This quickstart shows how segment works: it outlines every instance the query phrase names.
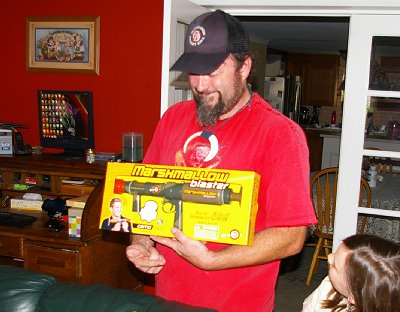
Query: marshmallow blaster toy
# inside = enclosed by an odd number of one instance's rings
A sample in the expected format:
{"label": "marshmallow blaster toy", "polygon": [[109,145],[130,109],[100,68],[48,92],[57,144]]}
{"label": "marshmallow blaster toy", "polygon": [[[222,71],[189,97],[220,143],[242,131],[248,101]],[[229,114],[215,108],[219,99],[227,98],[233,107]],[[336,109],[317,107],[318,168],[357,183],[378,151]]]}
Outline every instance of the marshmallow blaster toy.
{"label": "marshmallow blaster toy", "polygon": [[154,196],[163,198],[163,210],[167,212],[175,212],[175,218],[174,225],[182,230],[182,209],[183,202],[187,202],[217,205],[229,204],[233,201],[241,201],[241,193],[235,193],[229,188],[220,189],[196,187],[191,186],[190,183],[141,183],[133,180],[127,181],[120,179],[115,179],[114,188],[114,193],[119,194],[128,193],[134,197],[133,204],[133,212],[140,212],[141,204],[140,200],[141,196]]}

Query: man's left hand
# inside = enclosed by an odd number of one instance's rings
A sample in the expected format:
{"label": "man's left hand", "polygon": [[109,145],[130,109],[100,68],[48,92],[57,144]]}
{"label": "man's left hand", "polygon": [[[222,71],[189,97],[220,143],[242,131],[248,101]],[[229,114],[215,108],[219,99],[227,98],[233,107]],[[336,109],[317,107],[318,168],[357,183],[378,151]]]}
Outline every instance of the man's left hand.
{"label": "man's left hand", "polygon": [[209,269],[208,264],[210,264],[212,259],[212,252],[206,247],[204,243],[190,238],[187,236],[179,229],[174,227],[171,231],[175,237],[171,238],[155,236],[151,236],[152,240],[158,243],[168,247],[172,249],[181,257],[195,266],[202,269]]}

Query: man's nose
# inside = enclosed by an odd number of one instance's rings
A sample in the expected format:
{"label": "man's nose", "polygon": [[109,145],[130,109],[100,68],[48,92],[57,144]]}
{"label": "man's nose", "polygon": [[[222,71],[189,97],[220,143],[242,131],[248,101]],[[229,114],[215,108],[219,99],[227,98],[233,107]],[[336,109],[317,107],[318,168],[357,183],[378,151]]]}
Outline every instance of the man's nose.
{"label": "man's nose", "polygon": [[198,91],[199,92],[203,92],[208,89],[210,83],[210,79],[208,75],[197,75],[191,77],[191,81],[192,87]]}

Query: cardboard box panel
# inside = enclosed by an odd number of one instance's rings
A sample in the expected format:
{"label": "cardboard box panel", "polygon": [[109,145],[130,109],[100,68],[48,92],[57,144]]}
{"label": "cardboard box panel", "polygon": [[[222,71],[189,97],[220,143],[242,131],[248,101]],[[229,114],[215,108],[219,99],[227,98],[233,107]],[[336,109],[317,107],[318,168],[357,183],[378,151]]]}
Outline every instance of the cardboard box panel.
{"label": "cardboard box panel", "polygon": [[[183,230],[186,235],[197,240],[217,242],[229,244],[248,245],[253,243],[255,220],[258,207],[257,203],[259,182],[260,178],[258,173],[247,171],[197,168],[153,165],[133,163],[108,163],[100,224],[100,229],[103,220],[110,218],[108,224],[129,221],[131,233],[172,237],[171,229],[175,226]],[[110,203],[113,198],[119,198],[122,202],[122,220],[111,219]]]}
{"label": "cardboard box panel", "polygon": [[81,223],[83,211],[84,210],[83,208],[75,207],[70,207],[68,210],[68,232],[70,237],[80,237],[81,235]]}
{"label": "cardboard box panel", "polygon": [[31,210],[42,211],[42,207],[44,200],[37,200],[23,199],[22,197],[18,197],[16,198],[11,198],[10,203],[10,207],[14,209],[29,210]]}

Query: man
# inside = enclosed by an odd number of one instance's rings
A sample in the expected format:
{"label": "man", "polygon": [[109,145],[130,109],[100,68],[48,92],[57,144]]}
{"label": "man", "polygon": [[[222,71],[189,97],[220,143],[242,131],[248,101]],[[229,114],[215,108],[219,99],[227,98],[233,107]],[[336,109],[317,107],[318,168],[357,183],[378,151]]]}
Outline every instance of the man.
{"label": "man", "polygon": [[104,220],[103,220],[102,224],[101,229],[111,230],[112,231],[131,232],[131,229],[130,220],[122,216],[122,200],[119,198],[113,198],[110,202],[110,210],[112,215]]}
{"label": "man", "polygon": [[185,52],[170,69],[189,73],[189,82],[195,99],[175,104],[166,112],[157,127],[151,144],[144,159],[144,163],[244,170],[256,171],[261,175],[255,240],[253,246],[226,245],[215,243],[205,243],[190,239],[177,229],[171,229],[176,238],[133,236],[132,243],[127,249],[127,257],[142,271],[156,275],[156,295],[193,305],[210,307],[222,311],[273,311],[274,291],[281,259],[296,254],[302,249],[306,232],[306,226],[316,222],[309,195],[309,172],[307,144],[302,129],[292,121],[273,109],[257,94],[250,91],[246,82],[252,67],[252,60],[250,56],[248,34],[237,19],[221,11],[200,15],[189,26],[185,41]]}

